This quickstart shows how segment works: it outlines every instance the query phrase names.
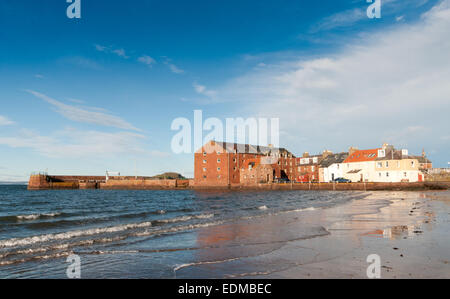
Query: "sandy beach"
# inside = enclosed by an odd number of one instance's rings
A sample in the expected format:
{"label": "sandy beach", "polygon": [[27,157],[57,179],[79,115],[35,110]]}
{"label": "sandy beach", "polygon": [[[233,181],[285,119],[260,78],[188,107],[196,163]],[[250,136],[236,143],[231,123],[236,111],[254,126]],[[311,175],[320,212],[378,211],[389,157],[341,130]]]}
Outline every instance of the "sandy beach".
{"label": "sandy beach", "polygon": [[376,254],[381,257],[381,278],[450,278],[450,240],[449,235],[450,191],[431,192],[372,192],[364,199],[351,201],[334,207],[321,209],[310,209],[242,220],[232,223],[200,229],[197,233],[197,242],[201,249],[195,251],[193,255],[195,262],[178,266],[174,271],[177,278],[367,278],[366,270],[369,264],[366,260],[369,255]]}

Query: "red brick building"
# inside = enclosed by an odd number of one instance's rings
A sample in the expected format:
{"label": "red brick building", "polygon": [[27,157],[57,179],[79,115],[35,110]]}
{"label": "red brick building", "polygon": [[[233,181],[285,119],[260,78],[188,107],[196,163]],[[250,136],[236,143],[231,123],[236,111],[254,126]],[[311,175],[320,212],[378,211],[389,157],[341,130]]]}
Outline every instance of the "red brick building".
{"label": "red brick building", "polygon": [[213,187],[236,186],[241,184],[241,171],[249,166],[248,160],[255,159],[261,164],[272,166],[272,172],[271,179],[284,178],[295,179],[295,156],[285,149],[280,148],[257,146],[232,143],[210,141],[201,148],[195,152],[195,157],[194,182],[195,186]]}
{"label": "red brick building", "polygon": [[296,171],[295,182],[319,182],[319,170],[321,161],[325,158],[332,153],[328,151],[324,151],[323,155],[315,155],[311,156],[306,151],[301,158],[296,158]]}

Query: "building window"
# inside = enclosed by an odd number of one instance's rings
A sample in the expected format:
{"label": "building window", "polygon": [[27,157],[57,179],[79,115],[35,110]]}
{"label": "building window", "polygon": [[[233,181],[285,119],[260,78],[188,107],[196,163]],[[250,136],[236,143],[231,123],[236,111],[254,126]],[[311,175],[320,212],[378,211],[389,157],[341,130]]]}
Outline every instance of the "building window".
{"label": "building window", "polygon": [[390,162],[386,161],[386,167],[389,167],[389,163]]}
{"label": "building window", "polygon": [[235,171],[238,169],[235,167],[232,169]]}
{"label": "building window", "polygon": [[218,175],[218,179],[221,179],[221,175]]}
{"label": "building window", "polygon": [[234,157],[233,162],[236,163],[236,158],[235,159]]}
{"label": "building window", "polygon": [[386,172],[386,177],[389,177],[389,172]]}
{"label": "building window", "polygon": [[204,174],[203,179],[206,179],[208,177],[205,175]]}
{"label": "building window", "polygon": [[404,172],[404,177],[407,177],[407,172]]}
{"label": "building window", "polygon": [[312,173],[313,172],[315,171],[315,167],[313,165],[311,168]]}
{"label": "building window", "polygon": [[204,151],[203,156],[206,156],[208,154],[205,152]]}
{"label": "building window", "polygon": [[220,171],[222,169],[219,167],[218,166],[217,171]]}
{"label": "building window", "polygon": [[378,162],[377,164],[377,168],[382,168],[382,162]]}
{"label": "building window", "polygon": [[206,172],[207,171],[206,168],[203,168],[203,172]]}
{"label": "building window", "polygon": [[221,163],[221,159],[217,159],[217,163]]}
{"label": "building window", "polygon": [[382,174],[380,171],[379,176],[381,179]]}
{"label": "building window", "polygon": [[413,161],[411,161],[411,166],[414,167],[415,167],[415,162]]}
{"label": "building window", "polygon": [[206,164],[207,162],[207,160],[203,160],[203,164]]}

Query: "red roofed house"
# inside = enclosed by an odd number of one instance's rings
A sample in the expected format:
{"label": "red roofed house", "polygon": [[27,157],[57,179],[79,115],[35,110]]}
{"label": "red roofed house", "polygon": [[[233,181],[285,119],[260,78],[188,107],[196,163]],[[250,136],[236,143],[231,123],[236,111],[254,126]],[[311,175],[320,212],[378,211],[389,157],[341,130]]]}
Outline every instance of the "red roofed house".
{"label": "red roofed house", "polygon": [[343,163],[343,171],[344,177],[354,182],[417,182],[423,180],[423,175],[419,168],[420,164],[416,156],[408,156],[408,149],[396,150],[392,145],[384,144],[381,148],[366,150],[358,150],[351,147],[348,158]]}
{"label": "red roofed house", "polygon": [[349,149],[349,155],[347,159],[343,163],[343,172],[344,178],[351,180],[353,182],[373,182],[375,179],[375,161],[378,157],[379,150],[381,150],[381,148],[365,150],[359,150],[353,147]]}

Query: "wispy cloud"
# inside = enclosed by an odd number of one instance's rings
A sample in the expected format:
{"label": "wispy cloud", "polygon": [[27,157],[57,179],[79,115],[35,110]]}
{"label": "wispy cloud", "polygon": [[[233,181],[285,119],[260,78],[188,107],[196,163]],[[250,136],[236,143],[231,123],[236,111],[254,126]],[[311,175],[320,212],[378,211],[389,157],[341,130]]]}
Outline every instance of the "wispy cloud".
{"label": "wispy cloud", "polygon": [[127,59],[130,57],[126,55],[126,51],[125,50],[121,48],[122,49],[116,49],[112,51],[115,54],[120,57]]}
{"label": "wispy cloud", "polygon": [[117,49],[112,47],[95,44],[94,46],[97,51],[107,53],[112,53],[116,55],[125,59],[128,59],[129,57],[126,53],[125,49],[121,48],[117,48]]}
{"label": "wispy cloud", "polygon": [[72,65],[83,68],[94,70],[100,70],[104,68],[100,65],[100,64],[93,60],[84,57],[78,56],[74,56],[76,57],[71,57],[60,60],[64,63],[72,64]]}
{"label": "wispy cloud", "polygon": [[179,74],[185,73],[183,72],[185,71],[179,68],[175,65],[171,63],[168,64],[170,70],[174,73]]}
{"label": "wispy cloud", "polygon": [[15,148],[29,148],[44,156],[52,158],[71,158],[90,157],[98,155],[104,157],[112,157],[123,154],[131,155],[136,154],[145,154],[152,155],[152,152],[148,152],[142,147],[141,141],[146,137],[138,133],[124,132],[109,133],[96,131],[83,131],[70,128],[55,132],[55,133],[49,136],[43,136],[33,130],[22,129],[19,133],[12,137],[0,137],[0,144]]}
{"label": "wispy cloud", "polygon": [[66,104],[65,104],[46,95],[32,90],[27,90],[27,92],[41,99],[55,107],[57,112],[67,118],[73,121],[84,123],[94,124],[99,125],[118,128],[128,130],[140,131],[140,130],[121,118],[113,115],[98,111],[98,109],[94,107],[88,107],[82,108]]}
{"label": "wispy cloud", "polygon": [[196,82],[194,82],[193,85],[194,89],[197,93],[205,96],[211,98],[215,98],[217,94],[217,92],[216,91],[207,89],[206,86],[199,84]]}
{"label": "wispy cloud", "polygon": [[139,62],[146,65],[150,67],[154,64],[156,63],[155,59],[154,59],[151,57],[147,55],[144,55],[138,58],[138,62]]}
{"label": "wispy cloud", "polygon": [[5,126],[14,124],[14,122],[7,118],[8,117],[2,116],[0,114],[0,126]]}
{"label": "wispy cloud", "polygon": [[326,17],[312,27],[311,30],[312,33],[325,30],[328,30],[340,27],[347,27],[352,25],[368,17],[363,9],[355,8],[337,13],[330,16]]}
{"label": "wispy cloud", "polygon": [[171,59],[167,58],[168,57],[163,57],[164,59],[164,64],[168,66],[171,72],[175,73],[176,74],[183,74],[185,71],[174,64]]}

